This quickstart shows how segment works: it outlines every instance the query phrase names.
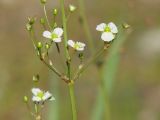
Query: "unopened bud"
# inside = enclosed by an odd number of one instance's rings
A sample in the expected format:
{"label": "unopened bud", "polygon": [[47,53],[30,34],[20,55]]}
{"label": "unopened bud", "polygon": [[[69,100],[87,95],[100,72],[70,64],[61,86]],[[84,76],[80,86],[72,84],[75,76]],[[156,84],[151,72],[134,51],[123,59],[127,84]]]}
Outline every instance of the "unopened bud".
{"label": "unopened bud", "polygon": [[45,23],[45,19],[43,18],[40,19],[40,24],[44,25]]}
{"label": "unopened bud", "polygon": [[33,79],[32,77],[33,81],[34,82],[38,82],[40,77],[39,77],[38,73],[37,75],[33,75]]}
{"label": "unopened bud", "polygon": [[50,48],[50,45],[47,43],[46,42],[45,47],[47,50]]}
{"label": "unopened bud", "polygon": [[35,23],[36,19],[37,18],[31,17],[33,18],[28,17],[28,22],[31,26],[32,25]]}
{"label": "unopened bud", "polygon": [[55,17],[58,13],[58,10],[57,9],[53,9],[53,14]]}
{"label": "unopened bud", "polygon": [[48,0],[40,0],[42,4],[45,4],[47,1]]}
{"label": "unopened bud", "polygon": [[37,43],[37,48],[40,49],[43,47],[43,44],[40,42]]}
{"label": "unopened bud", "polygon": [[69,10],[70,12],[74,12],[76,9],[77,8],[73,5],[69,5]]}
{"label": "unopened bud", "polygon": [[28,102],[28,98],[29,97],[25,96],[24,95],[23,100],[26,104]]}

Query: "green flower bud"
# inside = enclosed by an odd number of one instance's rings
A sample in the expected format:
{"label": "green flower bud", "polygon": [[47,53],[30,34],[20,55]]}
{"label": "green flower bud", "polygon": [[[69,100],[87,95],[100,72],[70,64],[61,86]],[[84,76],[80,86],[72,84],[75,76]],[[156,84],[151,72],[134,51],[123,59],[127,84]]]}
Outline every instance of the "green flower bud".
{"label": "green flower bud", "polygon": [[47,50],[50,48],[50,45],[47,43],[46,42],[45,47]]}
{"label": "green flower bud", "polygon": [[29,97],[25,96],[24,95],[23,100],[26,104],[28,102],[28,98]]}
{"label": "green flower bud", "polygon": [[48,0],[40,0],[42,4],[45,4],[47,1]]}
{"label": "green flower bud", "polygon": [[39,77],[38,73],[37,75],[33,75],[33,79],[32,77],[33,81],[34,82],[38,82],[40,77]]}
{"label": "green flower bud", "polygon": [[42,42],[38,42],[37,44],[37,48],[40,49],[44,46],[43,45]]}
{"label": "green flower bud", "polygon": [[34,17],[32,18],[28,17],[28,22],[31,26],[32,25],[34,24],[36,19]]}
{"label": "green flower bud", "polygon": [[74,12],[76,9],[77,8],[73,5],[69,5],[69,10],[70,12]]}
{"label": "green flower bud", "polygon": [[57,9],[53,9],[53,14],[55,17],[58,13],[58,10]]}
{"label": "green flower bud", "polygon": [[45,19],[43,18],[40,19],[40,24],[44,25],[45,23]]}

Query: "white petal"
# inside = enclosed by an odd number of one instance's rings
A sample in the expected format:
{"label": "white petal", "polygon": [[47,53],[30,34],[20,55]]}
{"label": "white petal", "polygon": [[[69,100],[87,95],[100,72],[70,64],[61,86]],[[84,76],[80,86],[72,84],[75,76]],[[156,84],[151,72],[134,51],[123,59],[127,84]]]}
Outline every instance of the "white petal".
{"label": "white petal", "polygon": [[112,22],[111,21],[108,25],[108,26],[111,30],[112,33],[118,33],[118,30],[116,25]]}
{"label": "white petal", "polygon": [[38,93],[43,92],[38,88],[32,88],[32,90],[31,90],[33,94],[33,95],[37,96]]}
{"label": "white petal", "polygon": [[79,46],[83,47],[87,46],[85,44],[81,42],[78,42],[76,43],[80,45]]}
{"label": "white petal", "polygon": [[53,34],[54,33],[59,37],[61,37],[63,34],[63,29],[61,28],[56,28],[53,30]]}
{"label": "white petal", "polygon": [[74,47],[75,43],[73,40],[68,40],[68,42],[67,42],[69,46]]}
{"label": "white petal", "polygon": [[78,51],[83,51],[84,49],[84,47],[80,47],[80,48],[75,49]]}
{"label": "white petal", "polygon": [[49,100],[52,101],[56,99],[52,96]]}
{"label": "white petal", "polygon": [[52,94],[47,91],[42,98],[44,101],[49,99],[52,98]]}
{"label": "white petal", "polygon": [[42,100],[40,97],[34,96],[32,98],[33,103],[34,102],[41,102]]}
{"label": "white petal", "polygon": [[115,35],[113,33],[109,32],[106,32],[102,33],[101,39],[104,41],[110,42],[111,41],[115,38]]}
{"label": "white petal", "polygon": [[54,38],[53,41],[59,43],[57,42],[61,42],[61,38]]}
{"label": "white petal", "polygon": [[104,23],[100,23],[102,24],[97,25],[96,30],[99,31],[104,31],[107,25]]}
{"label": "white petal", "polygon": [[44,31],[43,33],[43,37],[45,37],[51,39],[51,32],[47,31]]}

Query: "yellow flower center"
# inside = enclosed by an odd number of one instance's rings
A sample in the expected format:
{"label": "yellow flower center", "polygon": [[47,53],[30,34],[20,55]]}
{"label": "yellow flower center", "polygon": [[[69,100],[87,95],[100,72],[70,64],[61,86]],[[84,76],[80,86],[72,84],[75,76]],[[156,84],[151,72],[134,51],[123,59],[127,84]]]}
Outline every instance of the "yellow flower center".
{"label": "yellow flower center", "polygon": [[77,49],[82,47],[80,44],[76,43],[75,42],[74,48]]}
{"label": "yellow flower center", "polygon": [[58,35],[54,33],[52,33],[51,38],[53,39],[58,38]]}
{"label": "yellow flower center", "polygon": [[104,31],[107,32],[111,32],[111,31],[110,27],[107,26]]}
{"label": "yellow flower center", "polygon": [[42,98],[44,95],[44,93],[42,92],[40,92],[36,95],[39,97],[42,99]]}

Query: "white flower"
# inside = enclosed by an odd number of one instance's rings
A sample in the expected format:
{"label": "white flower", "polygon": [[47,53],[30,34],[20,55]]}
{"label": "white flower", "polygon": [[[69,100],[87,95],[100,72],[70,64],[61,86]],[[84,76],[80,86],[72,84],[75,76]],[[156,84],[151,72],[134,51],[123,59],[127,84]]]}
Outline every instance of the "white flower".
{"label": "white flower", "polygon": [[61,42],[61,38],[63,34],[63,29],[61,28],[55,28],[52,32],[48,31],[44,31],[43,34],[44,37],[52,40],[55,42]]}
{"label": "white flower", "polygon": [[116,25],[112,22],[111,22],[107,24],[103,23],[102,23],[98,25],[97,24],[96,30],[102,32],[101,39],[104,41],[110,42],[111,41],[116,37],[114,36],[118,33],[118,29]]}
{"label": "white flower", "polygon": [[80,42],[75,42],[72,40],[68,40],[68,45],[72,47],[76,50],[79,51],[83,51],[85,46],[86,46],[84,43]]}
{"label": "white flower", "polygon": [[33,95],[32,100],[34,102],[39,102],[37,103],[42,102],[42,103],[48,100],[51,100],[49,101],[55,100],[55,99],[50,92],[46,91],[48,92],[45,92],[41,90],[38,88],[34,88],[31,90]]}

